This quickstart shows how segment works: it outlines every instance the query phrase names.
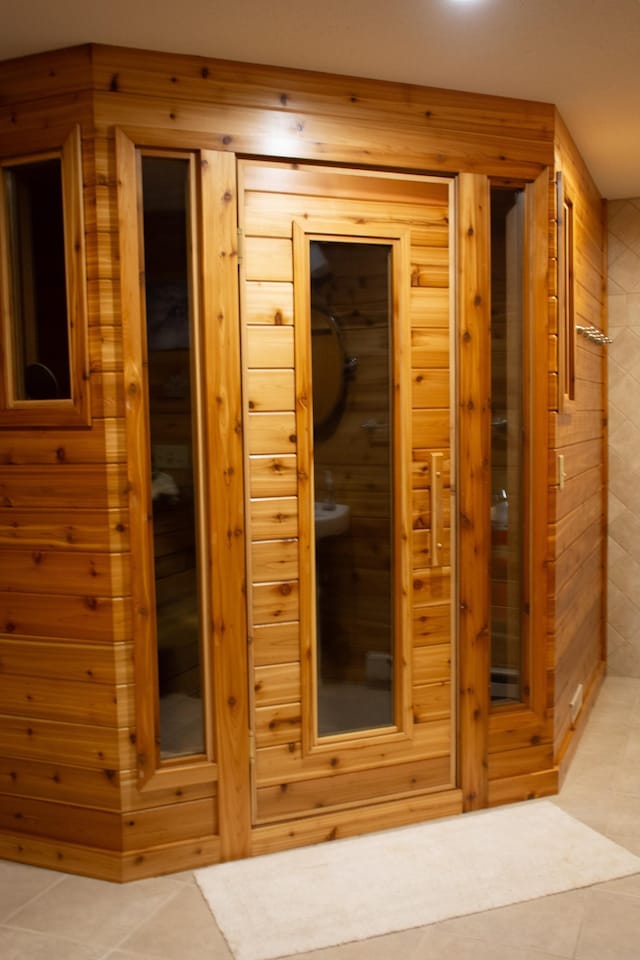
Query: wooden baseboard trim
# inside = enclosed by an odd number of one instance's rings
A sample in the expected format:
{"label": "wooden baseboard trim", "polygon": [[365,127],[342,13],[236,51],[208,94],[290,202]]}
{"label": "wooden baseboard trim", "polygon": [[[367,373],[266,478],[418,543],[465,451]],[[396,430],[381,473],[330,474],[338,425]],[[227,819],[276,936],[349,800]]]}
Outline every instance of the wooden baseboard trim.
{"label": "wooden baseboard trim", "polygon": [[606,675],[606,665],[605,661],[600,661],[593,672],[584,697],[583,706],[574,725],[566,732],[556,750],[556,761],[559,771],[559,788],[567,773],[580,741],[581,737]]}
{"label": "wooden baseboard trim", "polygon": [[220,861],[220,844],[218,836],[208,837],[158,846],[137,852],[121,853],[11,833],[2,831],[0,835],[0,858],[53,870],[119,883],[204,867]]}
{"label": "wooden baseboard trim", "polygon": [[558,767],[548,769],[489,782],[489,806],[495,806],[538,798],[558,793]]}
{"label": "wooden baseboard trim", "polygon": [[356,810],[349,810],[254,828],[252,835],[251,855],[257,855],[357,835],[462,813],[462,790],[454,789],[446,792],[369,805]]}

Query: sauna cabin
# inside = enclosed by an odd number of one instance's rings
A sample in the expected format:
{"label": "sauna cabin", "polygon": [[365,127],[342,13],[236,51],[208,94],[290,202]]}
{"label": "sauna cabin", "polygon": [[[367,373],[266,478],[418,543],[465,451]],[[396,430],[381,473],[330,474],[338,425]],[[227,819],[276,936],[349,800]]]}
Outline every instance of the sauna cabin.
{"label": "sauna cabin", "polygon": [[0,258],[2,371],[0,405],[0,857],[122,882],[555,793],[604,675],[605,347],[603,205],[554,105],[291,70],[100,46],[86,46],[0,63]]}

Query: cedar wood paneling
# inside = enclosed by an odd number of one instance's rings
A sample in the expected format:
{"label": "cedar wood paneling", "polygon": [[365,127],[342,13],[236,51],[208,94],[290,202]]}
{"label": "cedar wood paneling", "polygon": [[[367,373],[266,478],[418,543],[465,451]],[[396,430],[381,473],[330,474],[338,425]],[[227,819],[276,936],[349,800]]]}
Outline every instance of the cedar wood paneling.
{"label": "cedar wood paneling", "polygon": [[[0,550],[4,560],[0,591],[0,756],[0,856],[121,880],[213,862],[220,857],[215,783],[193,783],[139,792],[135,785],[135,723],[133,705],[131,578],[135,573],[129,535],[115,141],[116,125],[136,143],[388,168],[533,181],[546,169],[562,168],[577,213],[576,302],[580,321],[603,326],[603,229],[600,200],[561,120],[550,105],[404,85],[89,45],[0,64],[0,140],[4,157],[37,151],[78,123],[82,131],[92,426],[74,430],[4,430],[0,439]],[[539,742],[539,731],[498,719],[492,725],[488,778],[495,782],[490,802],[502,802],[552,789],[554,765],[570,741],[568,703],[578,682],[593,690],[603,667],[603,623],[605,387],[603,349],[578,340],[576,400],[559,413],[555,284],[555,211],[549,190],[548,481],[546,708],[556,727],[553,742]],[[265,664],[291,661],[296,639],[264,626],[257,646]],[[353,813],[317,816],[299,836],[306,841],[352,831]],[[252,848],[255,853],[297,840],[298,827],[288,827],[288,838],[276,826],[264,830]],[[363,812],[358,829],[376,829],[396,816],[390,803]],[[404,819],[456,811],[427,796]],[[256,497],[269,497],[269,475],[251,475]],[[566,485],[558,489],[556,448],[565,454]],[[272,428],[284,437],[293,433],[293,415]],[[269,289],[263,289],[253,311],[270,311]],[[254,449],[274,450],[268,435],[259,435]],[[281,304],[280,322],[291,323],[291,304]],[[286,477],[290,458],[284,453],[282,477]]]}

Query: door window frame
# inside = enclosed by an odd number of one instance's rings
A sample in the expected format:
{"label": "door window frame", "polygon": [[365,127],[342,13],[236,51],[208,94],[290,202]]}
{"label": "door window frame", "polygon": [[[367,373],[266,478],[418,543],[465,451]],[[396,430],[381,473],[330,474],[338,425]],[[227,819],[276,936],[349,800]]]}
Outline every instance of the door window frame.
{"label": "door window frame", "polygon": [[[251,823],[248,718],[246,604],[243,586],[246,576],[244,525],[244,487],[240,361],[236,155],[204,148],[187,134],[116,129],[116,167],[118,187],[121,310],[123,330],[127,476],[133,567],[131,598],[134,649],[136,786],[142,793],[211,783],[221,859],[236,859],[249,855]],[[142,246],[138,154],[147,150],[192,157],[199,196],[193,231],[200,254],[194,265],[201,299],[200,362],[204,401],[202,449],[199,458],[204,496],[210,506],[203,532],[211,558],[202,586],[210,595],[211,615],[203,625],[204,676],[202,689],[205,706],[206,753],[160,762],[158,747],[157,684],[149,695],[156,672],[156,635],[152,613],[153,581],[153,546],[149,520],[151,513],[151,476],[148,441],[148,411],[144,410],[146,380],[143,318],[144,278],[140,270]],[[221,769],[225,776],[224,790],[218,783]]]}
{"label": "door window frame", "polygon": [[[528,686],[523,702],[490,706],[489,580],[482,584],[476,570],[488,569],[490,534],[490,446],[491,414],[489,365],[481,359],[490,356],[490,251],[489,188],[492,179],[484,175],[463,173],[459,176],[458,269],[460,284],[458,297],[459,457],[458,481],[460,521],[459,614],[459,722],[460,756],[459,776],[465,810],[481,809],[496,801],[501,780],[490,780],[491,757],[516,748],[536,749],[548,743],[552,749],[553,723],[547,709],[548,480],[549,410],[548,406],[549,304],[548,292],[549,248],[550,171],[546,167],[534,182],[521,183],[525,189],[523,302],[525,337],[524,389],[527,393],[525,432],[527,473],[523,497],[527,573],[523,593],[525,644],[523,651],[523,680]],[[527,775],[533,773],[528,763]]]}
{"label": "door window frame", "polygon": [[[80,126],[76,125],[64,134],[55,130],[45,131],[38,137],[39,149],[34,151],[31,143],[28,150],[0,157],[0,340],[3,356],[0,383],[0,426],[21,428],[48,427],[87,427],[91,425],[91,401],[88,332],[88,319],[81,136]],[[20,254],[12,243],[6,179],[11,169],[53,159],[60,161],[62,209],[70,390],[70,397],[57,399],[20,399],[15,396],[15,326],[19,321],[15,310],[13,288],[17,268],[16,259]]]}
{"label": "door window frame", "polygon": [[[411,368],[409,326],[410,229],[378,223],[349,226],[343,222],[293,220],[294,306],[295,315],[294,340],[296,379],[296,432],[298,447],[299,548],[302,718],[302,755],[335,750],[337,743],[342,747],[373,741],[384,743],[406,740],[411,737],[413,721],[411,709],[411,497],[410,471],[411,461]],[[394,647],[392,688],[394,698],[393,723],[388,726],[331,735],[318,736],[317,687],[316,602],[313,459],[313,428],[311,362],[310,244],[312,240],[351,243],[377,243],[391,247],[390,284],[390,324],[392,365],[391,388],[393,407],[392,441],[394,560],[392,587],[394,597],[393,638]]]}

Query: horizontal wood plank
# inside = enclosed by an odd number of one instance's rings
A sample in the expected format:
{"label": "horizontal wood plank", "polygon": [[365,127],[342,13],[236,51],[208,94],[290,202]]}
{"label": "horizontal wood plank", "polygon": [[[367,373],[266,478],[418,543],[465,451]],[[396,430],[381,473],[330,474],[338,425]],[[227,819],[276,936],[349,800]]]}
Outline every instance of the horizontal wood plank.
{"label": "horizontal wood plank", "polygon": [[22,637],[77,641],[84,643],[102,643],[110,644],[131,640],[131,612],[129,602],[123,598],[111,598],[92,595],[74,596],[64,596],[48,595],[46,604],[42,602],[42,595],[27,593],[0,593],[0,632],[13,638]]}
{"label": "horizontal wood plank", "polygon": [[257,794],[258,822],[263,819],[271,821],[307,813],[312,810],[317,813],[325,809],[352,807],[359,805],[371,798],[386,800],[394,796],[408,796],[450,787],[451,762],[446,756],[416,762],[327,778],[311,779],[288,784],[286,791],[277,785],[259,789]]}
{"label": "horizontal wood plank", "polygon": [[32,639],[9,639],[5,636],[0,639],[0,674],[65,680],[82,681],[89,684],[130,684],[133,679],[133,648],[131,644],[115,644],[111,645],[52,642],[42,642]]}
{"label": "horizontal wood plank", "polygon": [[134,747],[128,730],[73,723],[17,717],[4,714],[0,717],[0,757],[59,763],[91,769],[117,771],[122,765],[130,769],[134,764]]}

